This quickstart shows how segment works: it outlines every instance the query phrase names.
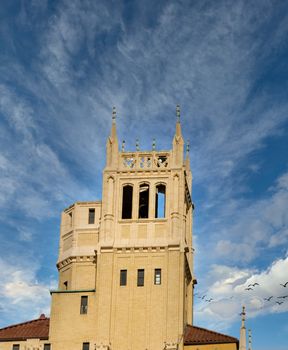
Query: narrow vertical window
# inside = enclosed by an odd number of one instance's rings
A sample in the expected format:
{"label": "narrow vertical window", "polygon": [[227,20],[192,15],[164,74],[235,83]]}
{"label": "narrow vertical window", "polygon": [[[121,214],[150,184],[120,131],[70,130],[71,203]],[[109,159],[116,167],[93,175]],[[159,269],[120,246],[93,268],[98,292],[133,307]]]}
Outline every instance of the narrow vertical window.
{"label": "narrow vertical window", "polygon": [[127,185],[123,187],[122,209],[122,219],[131,219],[132,217],[132,211],[133,193],[133,187],[129,185]]}
{"label": "narrow vertical window", "polygon": [[64,281],[63,286],[64,284],[64,289],[67,290],[68,290],[68,281]]}
{"label": "narrow vertical window", "polygon": [[144,286],[144,269],[138,269],[137,278],[137,286]]}
{"label": "narrow vertical window", "polygon": [[89,342],[84,342],[82,348],[82,350],[89,350],[90,344]]}
{"label": "narrow vertical window", "polygon": [[50,350],[51,348],[51,344],[46,344],[48,343],[44,344],[44,349],[42,350]]}
{"label": "narrow vertical window", "polygon": [[70,212],[69,215],[69,221],[71,227],[72,225],[72,212]]}
{"label": "narrow vertical window", "polygon": [[88,296],[81,296],[80,312],[80,314],[87,314],[88,310]]}
{"label": "narrow vertical window", "polygon": [[127,284],[127,270],[120,270],[120,286],[126,286]]}
{"label": "narrow vertical window", "polygon": [[139,218],[148,218],[149,212],[149,185],[147,184],[142,184],[141,186],[140,184],[139,202]]}
{"label": "narrow vertical window", "polygon": [[154,275],[154,284],[157,285],[161,285],[161,269],[157,268],[156,270],[155,268]]}
{"label": "narrow vertical window", "polygon": [[88,223],[90,224],[94,224],[95,222],[95,209],[93,208],[89,208],[89,212]]}
{"label": "narrow vertical window", "polygon": [[162,184],[160,184],[156,186],[155,203],[155,218],[165,218],[165,214],[166,198],[166,186]]}
{"label": "narrow vertical window", "polygon": [[20,350],[20,345],[18,344],[13,344],[12,349],[13,350]]}

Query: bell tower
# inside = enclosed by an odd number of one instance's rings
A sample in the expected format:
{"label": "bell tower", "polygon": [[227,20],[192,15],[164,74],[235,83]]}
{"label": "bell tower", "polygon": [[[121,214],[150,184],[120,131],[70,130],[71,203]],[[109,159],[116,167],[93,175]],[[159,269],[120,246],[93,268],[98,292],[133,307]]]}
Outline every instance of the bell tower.
{"label": "bell tower", "polygon": [[123,142],[121,152],[119,148],[116,126],[116,111],[113,107],[111,131],[106,143],[106,164],[103,172],[102,201],[88,202],[76,202],[62,212],[59,251],[57,266],[59,273],[58,289],[51,291],[52,298],[49,337],[53,350],[132,350],[183,349],[184,333],[187,324],[192,324],[193,292],[193,280],[192,215],[191,186],[192,178],[189,159],[189,145],[184,159],[184,141],[182,136],[180,120],[180,107],[176,106],[176,128],[171,150],[157,150],[154,140],[151,150],[141,150],[137,141],[135,152],[126,151]]}
{"label": "bell tower", "polygon": [[191,175],[188,146],[185,161],[183,155],[184,141],[182,136],[180,120],[180,107],[177,105],[176,112],[177,121],[172,150],[157,150],[153,142],[152,150],[142,151],[137,143],[135,152],[125,151],[124,144],[119,152],[116,128],[116,111],[113,107],[112,127],[110,135],[107,140],[106,166],[103,173],[102,211],[99,233],[99,241],[95,250],[97,258],[96,293],[97,313],[96,339],[103,349],[132,350],[143,349],[183,349],[183,335],[186,323],[192,324],[192,291],[193,271],[192,226]]}

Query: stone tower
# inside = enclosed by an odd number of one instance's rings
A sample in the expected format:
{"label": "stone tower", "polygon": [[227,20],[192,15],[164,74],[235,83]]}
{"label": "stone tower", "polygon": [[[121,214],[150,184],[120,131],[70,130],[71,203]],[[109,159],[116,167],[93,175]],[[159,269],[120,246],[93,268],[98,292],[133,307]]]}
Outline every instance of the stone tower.
{"label": "stone tower", "polygon": [[52,304],[49,337],[53,350],[100,349],[130,350],[183,349],[183,341],[185,326],[192,323],[193,266],[191,185],[192,179],[188,153],[184,160],[184,142],[181,131],[180,118],[180,110],[177,105],[177,123],[171,151],[157,151],[154,144],[151,151],[140,151],[138,145],[135,152],[119,151],[116,127],[116,112],[113,108],[112,128],[106,144],[106,164],[103,174],[102,202],[78,202],[66,209],[62,215],[58,263],[59,277],[58,291],[52,291]]}

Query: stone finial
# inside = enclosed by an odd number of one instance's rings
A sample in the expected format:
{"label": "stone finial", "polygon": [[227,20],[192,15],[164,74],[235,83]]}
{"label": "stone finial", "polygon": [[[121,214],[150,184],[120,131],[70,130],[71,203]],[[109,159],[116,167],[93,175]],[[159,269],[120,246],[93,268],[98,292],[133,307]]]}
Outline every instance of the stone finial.
{"label": "stone finial", "polygon": [[181,105],[177,104],[176,109],[177,122],[180,122],[180,106]]}
{"label": "stone finial", "polygon": [[136,139],[136,151],[140,151],[139,143],[139,139]]}
{"label": "stone finial", "polygon": [[122,143],[121,151],[124,152],[125,150],[125,140],[123,140]]}
{"label": "stone finial", "polygon": [[113,106],[112,113],[112,120],[114,124],[116,121],[116,108],[117,107]]}
{"label": "stone finial", "polygon": [[153,152],[156,148],[156,142],[155,138],[153,138],[152,147]]}

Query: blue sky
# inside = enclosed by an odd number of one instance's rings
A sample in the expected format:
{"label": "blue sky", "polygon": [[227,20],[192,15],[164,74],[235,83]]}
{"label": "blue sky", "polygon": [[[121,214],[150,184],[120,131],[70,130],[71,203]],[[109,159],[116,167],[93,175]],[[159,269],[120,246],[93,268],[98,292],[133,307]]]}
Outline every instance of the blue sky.
{"label": "blue sky", "polygon": [[[0,327],[37,317],[42,312],[49,313],[49,289],[55,287],[57,282],[56,264],[58,247],[60,211],[75,201],[101,199],[101,174],[105,159],[105,142],[110,129],[112,105],[117,107],[117,124],[119,140],[126,139],[126,149],[135,149],[135,140],[139,137],[141,149],[151,149],[152,139],[156,139],[157,149],[170,149],[175,128],[175,105],[181,104],[181,120],[184,137],[190,140],[190,155],[193,174],[193,199],[196,205],[194,222],[195,270],[197,281],[194,318],[196,324],[239,337],[241,305],[247,305],[247,328],[252,328],[254,350],[287,350],[288,322],[288,299],[276,298],[288,294],[280,284],[288,280],[288,79],[288,5],[286,1],[94,1],[4,1],[0,8],[0,206],[1,213],[0,250]],[[253,291],[244,290],[248,284],[258,282]],[[209,303],[202,298],[205,294],[214,300]],[[263,298],[274,295],[269,302]]]}

